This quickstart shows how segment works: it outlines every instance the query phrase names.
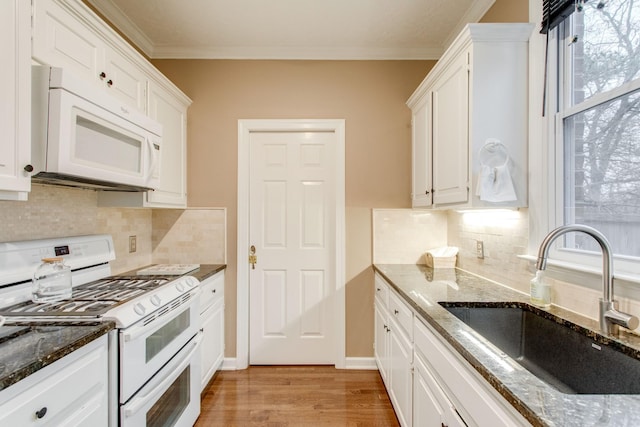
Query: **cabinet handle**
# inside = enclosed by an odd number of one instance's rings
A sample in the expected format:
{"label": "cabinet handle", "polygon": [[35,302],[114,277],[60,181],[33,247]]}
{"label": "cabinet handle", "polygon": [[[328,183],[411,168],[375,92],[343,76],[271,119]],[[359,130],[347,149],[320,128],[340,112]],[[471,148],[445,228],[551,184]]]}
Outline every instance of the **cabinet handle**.
{"label": "cabinet handle", "polygon": [[106,74],[105,72],[101,72],[99,75],[100,79],[103,80],[106,78]]}
{"label": "cabinet handle", "polygon": [[399,314],[399,311],[398,310],[394,310],[394,314],[397,315]]}
{"label": "cabinet handle", "polygon": [[378,288],[376,289],[378,293],[379,292],[381,291],[381,288]]}
{"label": "cabinet handle", "polygon": [[425,195],[429,195],[430,191],[428,190],[426,190],[425,193]]}
{"label": "cabinet handle", "polygon": [[113,84],[113,82],[110,78],[107,82],[107,84],[110,88]]}
{"label": "cabinet handle", "polygon": [[39,419],[41,419],[46,415],[47,411],[47,407],[44,407],[39,410],[35,412],[36,417]]}
{"label": "cabinet handle", "polygon": [[216,289],[213,289],[212,292],[213,293],[215,294],[216,293]]}
{"label": "cabinet handle", "polygon": [[31,173],[29,172],[33,172],[34,168],[31,164],[27,164],[24,168],[25,171]]}

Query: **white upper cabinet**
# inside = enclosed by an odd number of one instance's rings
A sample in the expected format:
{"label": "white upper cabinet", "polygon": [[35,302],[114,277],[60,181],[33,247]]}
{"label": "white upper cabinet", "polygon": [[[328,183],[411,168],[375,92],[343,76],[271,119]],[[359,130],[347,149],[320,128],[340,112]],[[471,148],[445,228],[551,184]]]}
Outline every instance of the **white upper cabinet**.
{"label": "white upper cabinet", "polygon": [[162,124],[163,132],[160,155],[160,186],[155,191],[139,193],[99,192],[98,200],[99,206],[185,208],[187,204],[186,169],[187,138],[186,133],[187,110],[192,101],[84,4],[81,0],[34,0],[32,55],[34,61],[44,64],[68,69],[76,76],[94,84],[97,90],[106,91],[126,105],[145,113]]}
{"label": "white upper cabinet", "polygon": [[414,207],[425,206],[430,206],[432,202],[432,195],[431,152],[430,148],[431,134],[431,126],[430,113],[431,111],[430,98],[424,97],[412,108],[412,204]]}
{"label": "white upper cabinet", "polygon": [[0,69],[0,199],[9,200],[26,200],[30,187],[30,176],[26,169],[30,162],[30,95],[31,91],[30,68],[30,3],[25,0],[2,0],[0,4],[0,50],[3,60],[3,65]]}
{"label": "white upper cabinet", "polygon": [[414,207],[522,207],[527,205],[528,65],[528,40],[533,29],[533,24],[468,24],[406,103],[413,111],[413,174],[412,203]]}
{"label": "white upper cabinet", "polygon": [[148,79],[143,70],[133,62],[122,55],[114,49],[106,49],[105,54],[104,72],[99,73],[99,78],[106,86],[109,93],[116,97],[126,104],[145,112],[146,110],[146,96]]}
{"label": "white upper cabinet", "polygon": [[133,60],[128,58],[125,52],[133,49],[127,45],[122,51],[108,43],[98,30],[101,22],[93,15],[84,12],[72,3],[53,0],[36,0],[34,6],[33,39],[32,56],[34,60],[43,64],[65,68],[78,77],[95,84],[97,88],[107,91],[124,103],[141,111],[145,111],[147,77],[143,69]]}

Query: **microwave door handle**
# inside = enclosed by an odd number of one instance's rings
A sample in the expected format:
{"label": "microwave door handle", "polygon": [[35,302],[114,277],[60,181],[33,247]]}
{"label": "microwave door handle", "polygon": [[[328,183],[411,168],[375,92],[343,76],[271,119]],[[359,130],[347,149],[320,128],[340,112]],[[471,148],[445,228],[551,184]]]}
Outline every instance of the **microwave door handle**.
{"label": "microwave door handle", "polygon": [[199,331],[191,343],[192,347],[190,351],[185,355],[176,367],[169,371],[164,379],[146,395],[133,398],[130,403],[126,405],[125,412],[125,418],[129,418],[136,413],[150,401],[155,399],[165,391],[168,387],[192,361],[191,359],[195,352],[199,350],[199,346],[202,340],[202,332]]}
{"label": "microwave door handle", "polygon": [[148,148],[149,148],[151,156],[151,163],[147,174],[145,178],[147,180],[150,178],[154,171],[159,160],[159,153],[160,147],[157,143],[156,145],[151,138],[147,137],[146,139]]}

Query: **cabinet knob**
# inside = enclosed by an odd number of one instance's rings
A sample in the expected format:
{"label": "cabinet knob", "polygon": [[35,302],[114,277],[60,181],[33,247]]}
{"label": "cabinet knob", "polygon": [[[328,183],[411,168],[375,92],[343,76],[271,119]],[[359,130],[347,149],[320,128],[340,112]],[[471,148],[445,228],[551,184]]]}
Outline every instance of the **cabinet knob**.
{"label": "cabinet knob", "polygon": [[100,79],[104,80],[102,79],[106,78],[106,74],[105,72],[101,72],[99,75]]}
{"label": "cabinet knob", "polygon": [[394,314],[397,315],[399,314],[399,311],[398,310],[394,310]]}
{"label": "cabinet knob", "polygon": [[216,293],[216,289],[214,289],[213,288],[212,293]]}
{"label": "cabinet knob", "polygon": [[25,171],[31,173],[29,172],[33,172],[34,168],[31,164],[27,164],[24,168]]}
{"label": "cabinet knob", "polygon": [[39,410],[35,412],[36,417],[39,419],[41,419],[46,415],[47,411],[47,407],[44,407]]}
{"label": "cabinet knob", "polygon": [[379,292],[381,291],[381,288],[378,288],[376,289],[378,293]]}
{"label": "cabinet knob", "polygon": [[429,195],[430,191],[428,190],[426,190],[425,193],[425,195]]}
{"label": "cabinet knob", "polygon": [[113,84],[113,82],[110,78],[107,82],[107,84],[110,88]]}

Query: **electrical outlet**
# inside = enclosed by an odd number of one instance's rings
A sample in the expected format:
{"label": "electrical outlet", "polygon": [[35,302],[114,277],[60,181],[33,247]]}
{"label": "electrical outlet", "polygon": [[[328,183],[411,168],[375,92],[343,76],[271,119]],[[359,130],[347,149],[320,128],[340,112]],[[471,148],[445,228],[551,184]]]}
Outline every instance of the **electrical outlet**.
{"label": "electrical outlet", "polygon": [[131,253],[136,252],[137,248],[136,237],[135,235],[133,236],[129,236],[129,253]]}
{"label": "electrical outlet", "polygon": [[477,258],[482,259],[484,259],[484,248],[483,241],[478,240],[477,242],[476,240],[476,248]]}

